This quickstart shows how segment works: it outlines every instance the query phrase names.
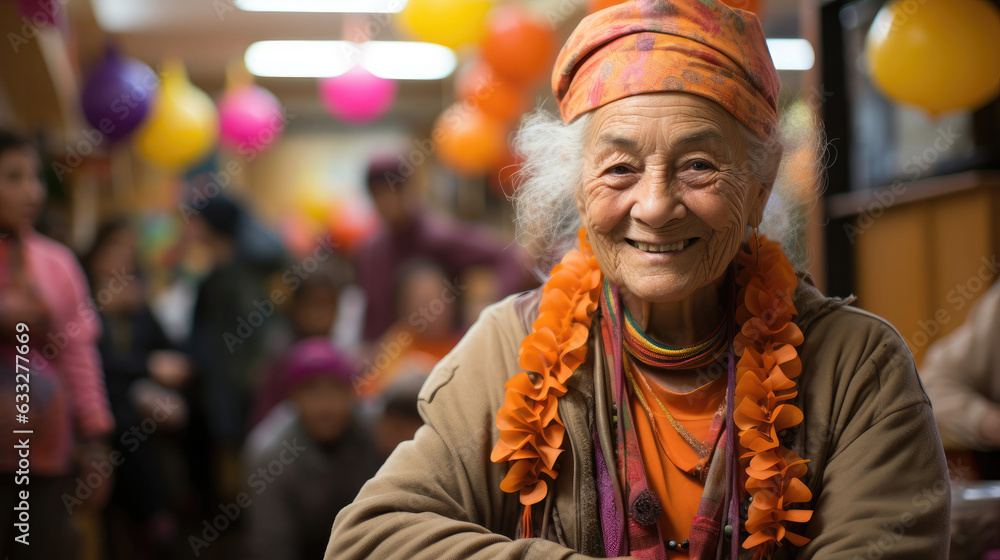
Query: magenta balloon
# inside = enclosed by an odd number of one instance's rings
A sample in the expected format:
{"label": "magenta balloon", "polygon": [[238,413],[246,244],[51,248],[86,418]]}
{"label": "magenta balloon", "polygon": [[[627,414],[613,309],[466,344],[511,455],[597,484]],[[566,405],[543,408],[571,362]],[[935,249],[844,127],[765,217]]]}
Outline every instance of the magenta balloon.
{"label": "magenta balloon", "polygon": [[220,135],[224,145],[236,149],[243,155],[256,154],[273,144],[282,134],[284,127],[283,112],[281,104],[275,96],[265,89],[255,86],[245,86],[227,92],[218,102],[220,125]]}
{"label": "magenta balloon", "polygon": [[159,89],[159,80],[152,68],[137,60],[122,56],[113,49],[108,49],[102,61],[90,73],[82,90],[81,99],[84,115],[90,124],[113,141],[125,138],[141,124],[149,112],[152,99]]}
{"label": "magenta balloon", "polygon": [[360,66],[356,66],[344,74],[336,77],[322,79],[319,83],[320,98],[326,108],[335,118],[351,124],[362,124],[374,121],[381,117],[391,108],[397,93],[397,85],[395,81],[376,77]]}
{"label": "magenta balloon", "polygon": [[65,9],[65,2],[60,4],[55,0],[16,0],[19,12],[30,21],[36,25],[53,25],[59,11]]}

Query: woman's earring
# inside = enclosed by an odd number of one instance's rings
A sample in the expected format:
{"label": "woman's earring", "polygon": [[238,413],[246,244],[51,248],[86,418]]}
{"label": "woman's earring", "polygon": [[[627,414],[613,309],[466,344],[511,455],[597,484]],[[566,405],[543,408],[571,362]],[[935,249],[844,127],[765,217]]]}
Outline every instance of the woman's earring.
{"label": "woman's earring", "polygon": [[755,266],[759,265],[759,253],[760,245],[758,237],[758,228],[754,226],[753,230],[754,242],[754,250],[756,262],[755,261]]}

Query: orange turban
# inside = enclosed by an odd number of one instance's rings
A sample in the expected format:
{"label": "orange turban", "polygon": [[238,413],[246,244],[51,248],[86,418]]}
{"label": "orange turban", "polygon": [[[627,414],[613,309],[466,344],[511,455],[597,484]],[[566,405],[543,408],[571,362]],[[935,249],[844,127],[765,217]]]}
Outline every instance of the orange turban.
{"label": "orange turban", "polygon": [[553,88],[563,120],[568,123],[590,110],[632,95],[671,91],[692,93],[714,101],[761,137],[768,137],[777,125],[777,100],[780,84],[760,23],[753,13],[728,7],[720,0],[632,0],[590,15],[581,21],[559,54],[553,74]]}

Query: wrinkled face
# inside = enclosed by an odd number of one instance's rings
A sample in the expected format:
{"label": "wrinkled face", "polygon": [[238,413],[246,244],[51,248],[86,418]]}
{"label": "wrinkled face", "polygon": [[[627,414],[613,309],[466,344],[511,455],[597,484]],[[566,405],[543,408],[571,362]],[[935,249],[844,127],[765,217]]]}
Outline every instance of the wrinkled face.
{"label": "wrinkled face", "polygon": [[11,149],[0,154],[0,230],[13,231],[22,231],[32,226],[40,211],[44,198],[44,189],[38,175],[38,156],[30,149]]}
{"label": "wrinkled face", "polygon": [[715,103],[698,96],[671,92],[628,97],[594,110],[585,146],[585,159],[578,207],[590,241],[606,278],[642,301],[655,303],[685,300],[700,289],[714,289],[723,280],[725,271],[739,249],[748,226],[758,226],[771,188],[762,188],[749,168],[746,143],[734,118]]}

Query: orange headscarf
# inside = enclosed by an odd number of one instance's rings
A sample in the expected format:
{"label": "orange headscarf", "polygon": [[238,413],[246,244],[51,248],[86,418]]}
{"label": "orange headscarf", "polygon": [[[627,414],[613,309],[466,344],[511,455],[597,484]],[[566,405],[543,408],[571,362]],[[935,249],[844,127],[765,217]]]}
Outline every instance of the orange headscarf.
{"label": "orange headscarf", "polygon": [[633,0],[587,16],[573,32],[556,61],[552,83],[563,120],[568,123],[590,110],[632,95],[671,91],[692,93],[712,100],[762,137],[768,137],[777,125],[777,100],[780,84],[760,23],[753,13],[728,7],[720,0]]}

